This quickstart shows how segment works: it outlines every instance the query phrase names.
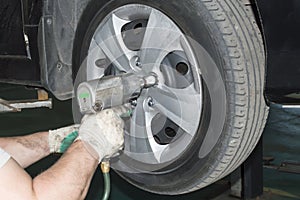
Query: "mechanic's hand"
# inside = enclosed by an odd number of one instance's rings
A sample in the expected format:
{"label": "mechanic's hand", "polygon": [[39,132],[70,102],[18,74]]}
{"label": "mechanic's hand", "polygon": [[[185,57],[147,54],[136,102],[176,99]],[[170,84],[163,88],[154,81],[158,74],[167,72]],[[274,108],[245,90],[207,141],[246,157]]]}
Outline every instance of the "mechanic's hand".
{"label": "mechanic's hand", "polygon": [[64,153],[78,136],[78,131],[79,125],[72,125],[70,126],[61,128],[54,130],[49,130],[48,143],[49,143],[50,153]]}
{"label": "mechanic's hand", "polygon": [[81,125],[79,129],[79,138],[84,142],[87,149],[92,156],[97,159],[101,162],[105,158],[109,158],[113,156],[120,150],[123,148],[124,140],[124,136],[123,132],[124,122],[120,117],[122,109],[118,108],[119,109],[107,109],[100,112],[96,114],[86,115],[82,120]]}

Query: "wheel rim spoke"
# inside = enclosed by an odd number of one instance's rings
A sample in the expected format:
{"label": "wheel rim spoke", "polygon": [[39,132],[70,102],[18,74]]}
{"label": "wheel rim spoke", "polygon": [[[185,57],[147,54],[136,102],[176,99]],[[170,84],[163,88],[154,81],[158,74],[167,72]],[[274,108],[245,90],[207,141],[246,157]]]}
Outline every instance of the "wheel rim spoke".
{"label": "wheel rim spoke", "polygon": [[87,78],[88,80],[92,80],[94,79],[101,78],[104,74],[104,72],[105,68],[100,68],[95,65],[96,61],[100,59],[106,59],[106,57],[101,49],[93,38],[92,38],[88,54],[87,63],[87,72],[86,70]]}
{"label": "wheel rim spoke", "polygon": [[[143,76],[153,71],[157,76],[159,81],[155,87],[143,89],[138,99],[131,118],[127,122],[124,154],[139,162],[157,165],[163,164],[171,161],[177,157],[191,142],[198,128],[201,115],[202,97],[200,74],[197,69],[197,63],[188,40],[174,22],[168,17],[161,12],[153,8],[141,5],[127,5],[119,9],[116,9],[103,20],[96,30],[91,42],[87,61],[90,68],[87,73],[89,80],[102,77],[104,74],[111,75],[123,73],[135,73]],[[107,68],[101,68],[106,61],[111,62],[114,71],[104,70]]]}
{"label": "wheel rim spoke", "polygon": [[[153,153],[155,158],[158,163],[161,163],[161,157],[164,151],[167,149],[168,145],[162,145],[158,144],[155,140],[152,132],[151,129],[147,131],[148,141],[150,145],[152,152]],[[158,112],[154,112],[152,113],[146,112],[146,121],[148,122],[147,125],[148,127],[151,127],[151,122],[155,114],[153,114]]]}
{"label": "wheel rim spoke", "polygon": [[143,103],[141,99],[138,103],[132,115],[130,123],[130,136],[131,140],[129,149],[125,149],[129,152],[136,152],[139,154],[131,154],[135,157],[138,157],[138,160],[144,160],[145,162],[153,164],[160,163],[160,158],[163,152],[167,147],[167,145],[160,145],[156,142],[152,133],[151,127],[151,123],[153,118],[157,113],[155,110],[151,111],[145,111]]}
{"label": "wheel rim spoke", "polygon": [[160,12],[156,10],[152,10],[149,18],[145,33],[140,52],[139,53],[141,59],[142,65],[144,65],[143,69],[147,72],[151,71],[156,72],[158,69],[160,64],[165,56],[169,53],[176,50],[182,50],[182,47],[180,45],[180,38],[182,37],[182,33],[180,31],[171,20],[167,18]]}
{"label": "wheel rim spoke", "polygon": [[182,89],[171,88],[162,84],[161,87],[153,89],[149,89],[149,94],[154,100],[154,108],[163,114],[180,127],[188,134],[192,135],[196,132],[198,123],[199,116],[195,109],[201,109],[201,98],[200,94],[196,92],[193,83],[189,87]]}
{"label": "wheel rim spoke", "polygon": [[113,14],[112,13],[110,18],[101,26],[97,29],[94,38],[97,44],[112,63],[121,71],[127,72],[132,70],[131,69],[129,62],[131,56],[135,54],[135,53],[127,48],[122,39],[121,30],[122,26],[130,21],[121,19],[114,14]]}

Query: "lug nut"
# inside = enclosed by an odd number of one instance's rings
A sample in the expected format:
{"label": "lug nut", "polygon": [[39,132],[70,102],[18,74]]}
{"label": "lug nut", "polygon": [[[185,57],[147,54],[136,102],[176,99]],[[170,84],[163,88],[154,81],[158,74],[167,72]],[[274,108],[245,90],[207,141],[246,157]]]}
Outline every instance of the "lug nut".
{"label": "lug nut", "polygon": [[93,109],[97,112],[101,111],[103,108],[103,106],[101,102],[96,102],[93,107]]}
{"label": "lug nut", "polygon": [[137,61],[136,64],[137,67],[141,67],[141,62]]}
{"label": "lug nut", "polygon": [[147,76],[143,77],[144,82],[144,86],[142,87],[147,88],[154,86],[158,84],[158,78],[156,74],[152,72]]}
{"label": "lug nut", "polygon": [[135,107],[136,105],[137,107],[137,100],[135,99],[133,100],[132,101],[131,99],[130,104]]}
{"label": "lug nut", "polygon": [[149,107],[150,107],[154,106],[154,102],[152,98],[153,97],[149,97],[147,101]]}
{"label": "lug nut", "polygon": [[130,60],[130,64],[132,68],[136,69],[140,69],[142,66],[142,64],[139,57],[137,56],[133,56]]}
{"label": "lug nut", "polygon": [[135,64],[137,67],[141,67],[140,57],[139,59],[138,55],[135,59]]}

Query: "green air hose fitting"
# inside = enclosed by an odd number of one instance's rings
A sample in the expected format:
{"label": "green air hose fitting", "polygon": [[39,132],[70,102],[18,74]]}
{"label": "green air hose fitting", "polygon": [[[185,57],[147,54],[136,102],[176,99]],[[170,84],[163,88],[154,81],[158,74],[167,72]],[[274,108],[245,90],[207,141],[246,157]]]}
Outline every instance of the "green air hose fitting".
{"label": "green air hose fitting", "polygon": [[109,172],[110,170],[110,166],[109,161],[104,161],[106,162],[101,162],[101,170],[103,174],[104,182],[104,192],[102,198],[102,200],[108,200],[109,198],[111,187],[110,180],[110,176]]}

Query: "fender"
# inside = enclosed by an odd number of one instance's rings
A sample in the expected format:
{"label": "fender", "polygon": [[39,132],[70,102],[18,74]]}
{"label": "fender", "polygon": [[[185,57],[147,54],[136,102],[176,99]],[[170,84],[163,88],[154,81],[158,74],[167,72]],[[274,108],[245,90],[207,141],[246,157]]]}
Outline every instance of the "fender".
{"label": "fender", "polygon": [[76,29],[80,18],[90,0],[75,0],[71,1],[61,0],[44,0],[43,13],[39,26],[39,34],[38,39],[41,69],[41,81],[42,85],[52,92],[58,99],[63,100],[71,98],[73,89],[72,70],[72,52]]}
{"label": "fender", "polygon": [[280,104],[300,104],[300,57],[299,59],[300,51],[300,1],[296,0],[272,0],[272,3],[268,0],[256,0],[256,5],[258,13],[257,20],[258,18],[265,42],[266,58],[267,58],[266,63],[267,66],[266,71],[266,75],[265,96],[268,101]]}

